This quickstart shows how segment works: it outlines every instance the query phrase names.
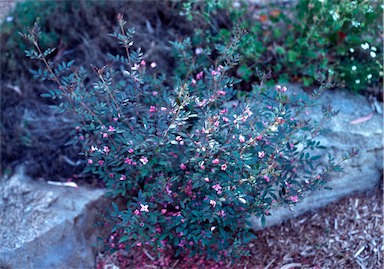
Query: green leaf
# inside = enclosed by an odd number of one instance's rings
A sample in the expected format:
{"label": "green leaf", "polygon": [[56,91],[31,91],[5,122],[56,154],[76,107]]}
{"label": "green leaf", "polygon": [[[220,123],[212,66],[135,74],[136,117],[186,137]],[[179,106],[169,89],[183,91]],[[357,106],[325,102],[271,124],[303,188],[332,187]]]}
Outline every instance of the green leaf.
{"label": "green leaf", "polygon": [[288,62],[293,63],[294,61],[295,63],[297,59],[299,54],[296,51],[290,50],[288,52]]}
{"label": "green leaf", "polygon": [[119,243],[125,242],[129,240],[130,238],[130,236],[129,235],[125,235],[121,237],[118,242]]}

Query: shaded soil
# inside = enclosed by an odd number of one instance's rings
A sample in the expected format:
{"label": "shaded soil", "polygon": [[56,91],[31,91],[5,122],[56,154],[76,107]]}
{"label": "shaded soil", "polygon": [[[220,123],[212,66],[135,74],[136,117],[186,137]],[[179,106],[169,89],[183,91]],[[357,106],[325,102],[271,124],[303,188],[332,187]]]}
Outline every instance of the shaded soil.
{"label": "shaded soil", "polygon": [[237,260],[233,264],[229,261],[215,262],[206,260],[202,257],[187,257],[173,258],[170,251],[163,254],[160,259],[156,259],[143,249],[138,247],[134,252],[128,253],[121,250],[112,254],[106,254],[100,253],[97,258],[97,269],[154,268],[162,269],[169,268],[200,268],[204,269],[213,268],[249,268],[258,269],[279,268],[283,269],[294,268],[369,268],[373,269],[380,268],[384,265],[383,191],[381,187],[373,191],[351,195],[314,212],[307,213],[297,218],[289,220],[280,225],[257,232],[257,239],[248,244],[248,248],[251,252],[251,256]]}

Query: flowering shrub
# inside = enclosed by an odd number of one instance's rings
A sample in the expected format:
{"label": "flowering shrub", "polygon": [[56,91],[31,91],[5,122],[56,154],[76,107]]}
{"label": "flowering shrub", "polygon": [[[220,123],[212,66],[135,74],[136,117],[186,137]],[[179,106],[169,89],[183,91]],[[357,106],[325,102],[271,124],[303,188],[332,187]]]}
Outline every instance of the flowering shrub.
{"label": "flowering shrub", "polygon": [[[47,59],[53,49],[43,52],[38,45],[39,30],[36,26],[23,36],[35,45],[37,50],[26,51],[26,56],[40,60],[45,64],[46,70],[33,71],[35,77],[55,81],[58,86],[42,96],[58,99],[60,103],[53,108],[60,112],[72,113],[78,120],[72,143],[81,142],[84,146],[84,153],[88,165],[85,169],[101,177],[111,197],[121,197],[125,204],[119,208],[115,203],[111,215],[113,226],[110,246],[128,249],[141,246],[148,250],[160,250],[170,245],[177,253],[206,254],[207,258],[234,257],[247,254],[241,249],[246,243],[255,237],[249,227],[248,218],[252,215],[259,216],[264,224],[272,206],[284,204],[293,205],[302,199],[306,192],[324,188],[333,171],[341,171],[340,163],[357,154],[354,150],[336,163],[332,157],[324,161],[321,155],[311,154],[324,148],[313,139],[319,134],[321,124],[302,119],[298,116],[314,103],[306,96],[287,94],[289,90],[284,86],[277,86],[269,90],[262,85],[254,85],[254,93],[239,95],[236,99],[235,86],[239,81],[226,75],[230,68],[237,64],[239,57],[236,53],[243,31],[236,28],[229,46],[216,45],[218,57],[210,66],[176,80],[172,89],[164,85],[171,84],[170,79],[157,71],[162,67],[143,61],[141,49],[132,49],[134,29],[126,29],[122,14],[118,16],[120,32],[111,34],[123,47],[126,55],[111,56],[117,64],[99,68],[91,66],[97,78],[90,87],[86,82],[87,76],[84,68],[74,68],[73,61],[55,66]],[[328,108],[323,108],[325,118],[335,114]],[[174,43],[180,49],[184,49],[182,43]],[[191,64],[196,59],[190,58]]]}

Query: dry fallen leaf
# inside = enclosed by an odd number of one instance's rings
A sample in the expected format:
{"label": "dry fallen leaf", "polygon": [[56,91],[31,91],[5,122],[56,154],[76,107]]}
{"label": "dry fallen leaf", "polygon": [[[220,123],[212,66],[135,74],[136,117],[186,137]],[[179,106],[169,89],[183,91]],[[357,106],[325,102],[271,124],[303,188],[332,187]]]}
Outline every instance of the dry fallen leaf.
{"label": "dry fallen leaf", "polygon": [[368,115],[363,117],[358,118],[350,122],[350,124],[357,124],[367,121],[371,119],[373,115],[373,113],[372,113]]}

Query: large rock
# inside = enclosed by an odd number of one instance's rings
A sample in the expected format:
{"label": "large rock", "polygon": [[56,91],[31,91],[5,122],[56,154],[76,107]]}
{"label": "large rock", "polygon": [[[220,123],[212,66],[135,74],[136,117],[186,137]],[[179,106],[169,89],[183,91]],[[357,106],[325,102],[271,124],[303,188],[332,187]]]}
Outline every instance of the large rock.
{"label": "large rock", "polygon": [[[365,97],[348,91],[337,90],[335,91],[325,91],[318,100],[320,104],[330,105],[336,110],[340,110],[339,114],[326,122],[324,126],[329,132],[318,139],[323,145],[327,147],[326,152],[330,152],[334,158],[339,159],[353,147],[357,148],[360,151],[358,156],[347,161],[343,165],[345,173],[336,173],[328,186],[332,187],[332,190],[323,190],[314,192],[305,197],[303,201],[298,202],[293,208],[280,207],[270,211],[272,216],[267,217],[267,226],[279,224],[285,220],[291,218],[296,217],[308,211],[316,209],[347,195],[359,191],[364,191],[375,188],[379,183],[382,178],[383,172],[383,120],[382,116],[375,112]],[[314,120],[319,122],[322,116],[321,106],[309,110],[309,116]],[[254,231],[262,228],[259,218],[253,217],[251,219]],[[293,88],[288,89],[296,92],[301,90]],[[384,105],[380,103],[381,108]]]}
{"label": "large rock", "polygon": [[0,190],[1,194],[0,203],[0,268],[13,268],[18,269],[31,268],[42,269],[65,268],[94,268],[96,248],[91,244],[96,244],[96,237],[102,231],[94,226],[97,212],[106,205],[106,201],[103,197],[104,191],[97,189],[92,190],[81,187],[73,188],[49,185],[45,182],[31,180],[20,172],[10,178],[0,181]]}

